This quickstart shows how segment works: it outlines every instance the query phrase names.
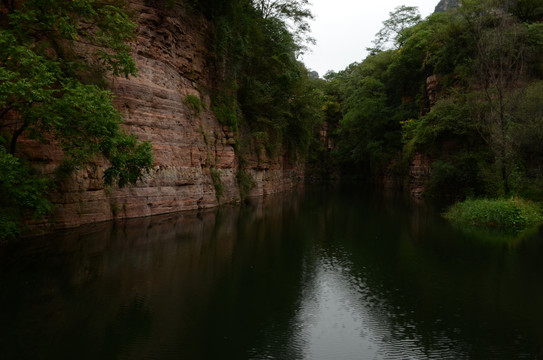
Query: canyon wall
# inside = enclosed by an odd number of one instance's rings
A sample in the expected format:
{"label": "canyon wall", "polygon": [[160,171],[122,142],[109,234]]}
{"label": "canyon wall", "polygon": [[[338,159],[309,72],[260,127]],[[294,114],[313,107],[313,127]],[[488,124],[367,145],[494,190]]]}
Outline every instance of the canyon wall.
{"label": "canyon wall", "polygon": [[[209,91],[214,85],[210,48],[212,27],[200,14],[188,13],[180,4],[168,9],[139,0],[131,0],[130,4],[138,18],[137,38],[132,45],[133,53],[138,69],[138,77],[111,79],[111,86],[115,96],[115,105],[123,113],[125,120],[123,127],[139,136],[140,140],[152,141],[154,157],[154,168],[144,181],[134,186],[120,189],[103,187],[102,176],[107,164],[98,162],[62,182],[53,196],[55,210],[51,220],[35,225],[65,228],[117,218],[130,218],[214,207],[221,203],[240,201],[240,191],[237,180],[239,164],[234,148],[234,134],[219,123],[210,108],[211,102]],[[247,196],[261,196],[290,189],[303,180],[303,165],[290,163],[285,155],[271,159],[262,154],[245,154],[248,161],[247,172],[254,179],[254,185]],[[46,145],[24,140],[21,147],[44,172],[52,172],[62,158],[61,152],[53,145]],[[202,99],[203,109],[197,114],[185,101],[188,94]]]}
{"label": "canyon wall", "polygon": [[408,174],[409,178],[407,184],[410,195],[415,198],[419,198],[423,196],[426,189],[430,180],[431,172],[431,167],[432,161],[430,157],[424,154],[420,153],[415,153],[409,167],[409,171]]}

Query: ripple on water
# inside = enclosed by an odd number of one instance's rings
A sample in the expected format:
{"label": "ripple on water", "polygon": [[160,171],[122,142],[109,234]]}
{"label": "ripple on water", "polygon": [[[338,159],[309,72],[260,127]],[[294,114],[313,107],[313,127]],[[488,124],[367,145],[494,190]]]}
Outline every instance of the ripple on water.
{"label": "ripple on water", "polygon": [[[434,334],[432,346],[428,346],[417,332],[417,324],[409,321],[414,314],[414,310],[388,304],[385,298],[390,297],[390,292],[400,292],[397,287],[384,294],[379,287],[370,287],[362,274],[354,274],[348,261],[328,256],[315,263],[310,283],[306,284],[294,324],[296,336],[289,343],[307,359],[315,360],[324,359],[385,359],[390,360],[463,358],[461,354],[470,353],[465,351],[459,351],[462,346],[445,334]],[[435,319],[438,324],[441,319]]]}

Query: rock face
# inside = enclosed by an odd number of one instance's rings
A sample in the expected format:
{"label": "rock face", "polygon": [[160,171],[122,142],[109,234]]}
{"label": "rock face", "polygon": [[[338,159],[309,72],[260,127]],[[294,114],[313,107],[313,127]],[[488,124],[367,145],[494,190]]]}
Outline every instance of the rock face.
{"label": "rock face", "polygon": [[437,101],[439,93],[439,87],[441,78],[437,75],[432,75],[426,78],[426,91],[430,108],[434,106]]}
{"label": "rock face", "polygon": [[438,12],[444,12],[446,11],[460,6],[460,0],[440,0],[440,2],[436,5],[435,10],[436,14]]}
{"label": "rock face", "polygon": [[[53,198],[56,209],[53,218],[54,228],[65,228],[117,218],[127,218],[214,207],[221,202],[233,202],[241,197],[236,177],[239,165],[234,149],[233,133],[219,123],[210,109],[211,100],[204,90],[213,86],[209,48],[211,29],[205,19],[193,14],[189,14],[180,6],[163,10],[142,0],[132,0],[130,4],[139,15],[136,41],[132,45],[139,75],[133,79],[115,78],[112,82],[112,88],[116,96],[115,105],[125,116],[124,127],[139,136],[140,140],[152,141],[155,162],[154,169],[144,181],[135,186],[121,189],[104,187],[101,180],[106,164],[98,163],[64,181]],[[303,179],[303,165],[291,164],[282,156],[272,159],[249,155],[247,172],[253,177],[255,184],[248,196],[260,196],[289,189]],[[61,160],[62,154],[54,145],[37,144],[30,141],[21,141],[21,148],[46,172],[52,172]],[[198,96],[206,107],[197,115],[184,101],[187,95]],[[218,184],[221,189],[220,196],[215,192]]]}
{"label": "rock face", "polygon": [[414,156],[409,168],[409,181],[408,185],[409,191],[412,197],[416,198],[420,198],[424,193],[429,182],[431,174],[431,159],[427,156],[421,153],[416,153]]}

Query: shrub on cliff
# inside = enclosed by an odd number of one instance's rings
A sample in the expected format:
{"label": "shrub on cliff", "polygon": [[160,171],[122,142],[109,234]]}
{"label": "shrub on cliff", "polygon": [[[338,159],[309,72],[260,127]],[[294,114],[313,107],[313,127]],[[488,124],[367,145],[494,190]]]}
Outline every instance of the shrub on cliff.
{"label": "shrub on cliff", "polygon": [[270,156],[278,155],[281,150],[288,149],[291,155],[307,153],[315,125],[322,120],[321,95],[309,78],[305,67],[297,59],[297,55],[304,50],[305,42],[310,39],[308,35],[309,27],[307,20],[312,18],[308,0],[286,1],[218,0],[194,0],[190,2],[210,19],[214,27],[213,53],[219,84],[213,91],[211,109],[222,124],[227,125],[239,136],[252,136],[248,134],[261,134],[261,139],[245,139],[244,143],[255,143],[259,140],[266,139],[264,146]]}
{"label": "shrub on cliff", "polygon": [[36,174],[21,160],[6,152],[4,148],[0,145],[0,240],[16,237],[20,232],[19,223],[20,219],[28,215],[32,214],[36,217],[43,216],[51,210],[51,204],[44,195],[50,185],[48,180]]}

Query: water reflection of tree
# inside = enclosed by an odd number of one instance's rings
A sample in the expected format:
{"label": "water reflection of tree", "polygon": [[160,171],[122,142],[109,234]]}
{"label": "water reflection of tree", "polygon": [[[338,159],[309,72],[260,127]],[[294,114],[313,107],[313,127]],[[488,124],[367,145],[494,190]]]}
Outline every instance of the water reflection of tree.
{"label": "water reflection of tree", "polygon": [[294,336],[294,329],[291,325],[296,312],[296,305],[301,292],[300,288],[301,264],[299,242],[292,230],[297,218],[297,209],[290,206],[296,194],[284,194],[279,196],[267,198],[260,201],[253,200],[250,205],[242,208],[238,217],[227,225],[225,224],[216,233],[216,241],[222,241],[223,236],[228,235],[236,237],[236,244],[230,264],[215,287],[206,321],[215,326],[208,329],[207,338],[214,346],[205,348],[203,358],[209,359],[224,358],[238,359],[243,358],[301,358],[299,350],[288,345],[289,340]]}
{"label": "water reflection of tree", "polygon": [[339,247],[352,265],[350,269],[352,279],[362,279],[371,293],[371,298],[362,297],[361,306],[368,306],[370,316],[377,332],[383,332],[382,326],[388,327],[385,348],[393,351],[403,348],[404,354],[422,349],[425,357],[512,358],[536,353],[538,349],[530,349],[531,344],[539,344],[543,330],[538,324],[542,323],[537,308],[543,301],[543,289],[537,281],[543,275],[536,264],[541,257],[534,255],[530,262],[528,254],[540,240],[531,243],[526,241],[510,246],[500,242],[481,242],[448,226],[432,208],[398,202],[397,197],[385,199],[352,192],[326,200],[326,225],[320,225],[324,230],[334,227],[333,237],[318,237],[327,252]]}
{"label": "water reflection of tree", "polygon": [[[510,355],[527,344],[540,344],[543,316],[537,306],[543,302],[540,262],[543,251],[540,233],[512,247],[480,242],[444,227],[425,210],[418,212],[413,208],[402,209],[395,198],[388,202],[365,194],[348,191],[338,194],[329,189],[300,198],[286,195],[257,202],[241,208],[224,208],[212,212],[170,215],[102,225],[55,235],[51,240],[41,239],[32,245],[0,252],[0,358],[37,358],[37,354],[52,358],[150,357],[163,351],[188,358],[257,358],[267,356],[278,358],[303,358],[303,345],[295,341],[298,332],[296,315],[308,284],[314,283],[314,273],[308,270],[318,266],[316,254],[321,250],[350,263],[346,270],[355,290],[363,281],[366,292],[361,291],[359,301],[371,304],[368,308],[374,324],[392,334],[386,339],[389,343],[411,341],[412,348],[423,349],[429,357],[442,351],[439,337],[452,339],[450,353],[476,357],[486,348]],[[520,333],[528,337],[515,344],[509,341]]]}
{"label": "water reflection of tree", "polygon": [[[459,231],[442,223],[441,230],[437,227],[424,234],[423,240],[417,239],[416,232],[401,238],[400,244],[400,272],[408,286],[403,290],[413,295],[413,309],[419,316],[413,318],[418,321],[423,338],[440,333],[452,339],[458,344],[471,344],[460,348],[471,358],[483,358],[489,354],[494,358],[515,358],[530,351],[528,343],[539,343],[542,329],[527,329],[526,324],[541,324],[541,320],[525,321],[540,316],[537,308],[543,299],[543,290],[533,279],[532,275],[537,268],[519,258],[518,239],[511,242],[507,236],[501,238],[493,235]],[[441,319],[441,323],[433,323],[431,319]],[[517,339],[513,343],[510,339]]]}

